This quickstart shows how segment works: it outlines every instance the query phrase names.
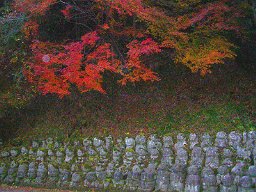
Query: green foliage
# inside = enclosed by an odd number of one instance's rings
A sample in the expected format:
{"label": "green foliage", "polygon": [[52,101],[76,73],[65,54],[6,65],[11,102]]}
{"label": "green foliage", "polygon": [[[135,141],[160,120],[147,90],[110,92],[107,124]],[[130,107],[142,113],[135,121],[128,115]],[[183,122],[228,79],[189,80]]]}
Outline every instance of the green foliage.
{"label": "green foliage", "polygon": [[26,52],[27,46],[21,32],[22,27],[26,19],[24,15],[11,12],[10,5],[6,3],[5,6],[0,8],[0,25],[1,23],[0,32],[0,84],[1,88],[0,93],[0,118],[4,117],[8,111],[15,109],[19,109],[26,105],[30,100],[33,96],[32,91],[26,84],[24,80],[23,71],[22,67],[26,57],[27,51]]}
{"label": "green foliage", "polygon": [[34,95],[33,95],[32,91],[18,85],[12,84],[8,87],[8,83],[5,83],[4,85],[0,83],[0,85],[2,88],[2,90],[0,90],[0,118],[3,118],[6,114],[6,113],[10,112],[14,110],[18,110],[22,108],[27,105]]}
{"label": "green foliage", "polygon": [[10,8],[8,5],[1,8],[0,9],[0,21],[1,25],[0,32],[0,53],[2,54],[9,49],[13,48],[17,45],[17,41],[19,41],[21,37],[21,29],[25,21],[25,15],[12,13]]}

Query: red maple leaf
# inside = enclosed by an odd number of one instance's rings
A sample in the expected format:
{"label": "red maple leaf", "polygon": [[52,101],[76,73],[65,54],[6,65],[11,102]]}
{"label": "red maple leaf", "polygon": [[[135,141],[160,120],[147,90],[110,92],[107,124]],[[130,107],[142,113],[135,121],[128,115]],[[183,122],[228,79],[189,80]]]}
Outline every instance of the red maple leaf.
{"label": "red maple leaf", "polygon": [[74,6],[68,5],[64,8],[66,9],[61,10],[61,11],[65,17],[65,18],[70,19],[71,17],[70,11],[73,7]]}

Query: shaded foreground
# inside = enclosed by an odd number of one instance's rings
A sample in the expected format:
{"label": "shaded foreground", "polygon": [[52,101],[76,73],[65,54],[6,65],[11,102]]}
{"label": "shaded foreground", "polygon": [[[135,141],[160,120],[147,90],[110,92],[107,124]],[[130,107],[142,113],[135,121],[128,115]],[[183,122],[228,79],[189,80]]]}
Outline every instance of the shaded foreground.
{"label": "shaded foreground", "polygon": [[239,133],[234,131],[228,134],[224,132],[218,132],[216,136],[191,134],[187,137],[183,134],[178,134],[175,138],[168,135],[161,137],[155,135],[151,135],[147,138],[142,135],[137,135],[135,138],[129,137],[113,140],[111,136],[103,138],[88,138],[73,140],[62,142],[49,138],[46,140],[34,141],[29,145],[2,149],[0,172],[1,183],[30,186],[83,190],[138,191],[188,191],[193,192],[202,191],[220,191],[224,192],[229,191],[243,191],[252,192],[256,190],[256,131]]}
{"label": "shaded foreground", "polygon": [[26,187],[10,186],[3,185],[1,186],[0,187],[0,191],[3,192],[51,192],[49,191],[54,192],[70,192],[66,190],[50,189],[44,189],[38,188]]}
{"label": "shaded foreground", "polygon": [[[10,109],[0,120],[0,139],[3,139],[7,145],[9,141],[13,146],[21,143],[25,144],[29,141],[36,139],[42,140],[51,137],[62,141],[66,139],[75,139],[78,137],[104,137],[110,135],[117,139],[120,135],[130,136],[134,137],[139,134],[149,135],[155,133],[160,136],[167,134],[190,133],[204,133],[215,134],[220,131],[229,132],[236,130],[241,132],[246,131],[256,130],[256,77],[254,73],[250,73],[232,64],[227,64],[217,68],[214,73],[203,78],[184,69],[177,66],[170,65],[170,68],[162,70],[160,82],[130,85],[125,87],[121,87],[115,84],[108,83],[106,96],[97,93],[77,94],[61,99],[55,97],[51,95],[45,96],[38,96],[25,107],[21,109]],[[109,82],[112,78],[107,78]]]}

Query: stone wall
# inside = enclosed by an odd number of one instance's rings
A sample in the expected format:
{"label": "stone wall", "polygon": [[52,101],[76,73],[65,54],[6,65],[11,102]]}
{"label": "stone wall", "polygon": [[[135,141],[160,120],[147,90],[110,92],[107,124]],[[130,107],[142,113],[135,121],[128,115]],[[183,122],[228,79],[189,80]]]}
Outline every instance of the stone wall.
{"label": "stone wall", "polygon": [[85,190],[90,188],[94,188],[100,191],[107,189],[119,191],[186,191],[190,192],[205,191],[213,192],[217,191],[228,192],[242,191],[251,192],[256,192],[256,131],[252,131],[247,133],[232,132],[228,134],[220,131],[216,136],[191,134],[187,137],[183,134],[178,134],[177,137],[152,135],[148,138],[140,134],[134,138],[121,138],[114,141],[111,136],[104,138],[86,138],[82,140],[64,143],[55,141],[51,138],[40,141],[34,141],[28,146],[23,146],[1,151],[0,182],[9,184],[49,186],[54,187],[81,189]]}

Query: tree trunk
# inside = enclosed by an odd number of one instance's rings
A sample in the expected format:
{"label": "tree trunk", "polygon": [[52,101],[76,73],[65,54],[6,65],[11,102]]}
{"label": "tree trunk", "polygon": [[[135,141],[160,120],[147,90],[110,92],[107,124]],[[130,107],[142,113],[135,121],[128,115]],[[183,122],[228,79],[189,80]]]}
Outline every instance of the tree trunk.
{"label": "tree trunk", "polygon": [[253,21],[255,27],[256,25],[256,0],[251,0],[252,9],[253,13]]}

